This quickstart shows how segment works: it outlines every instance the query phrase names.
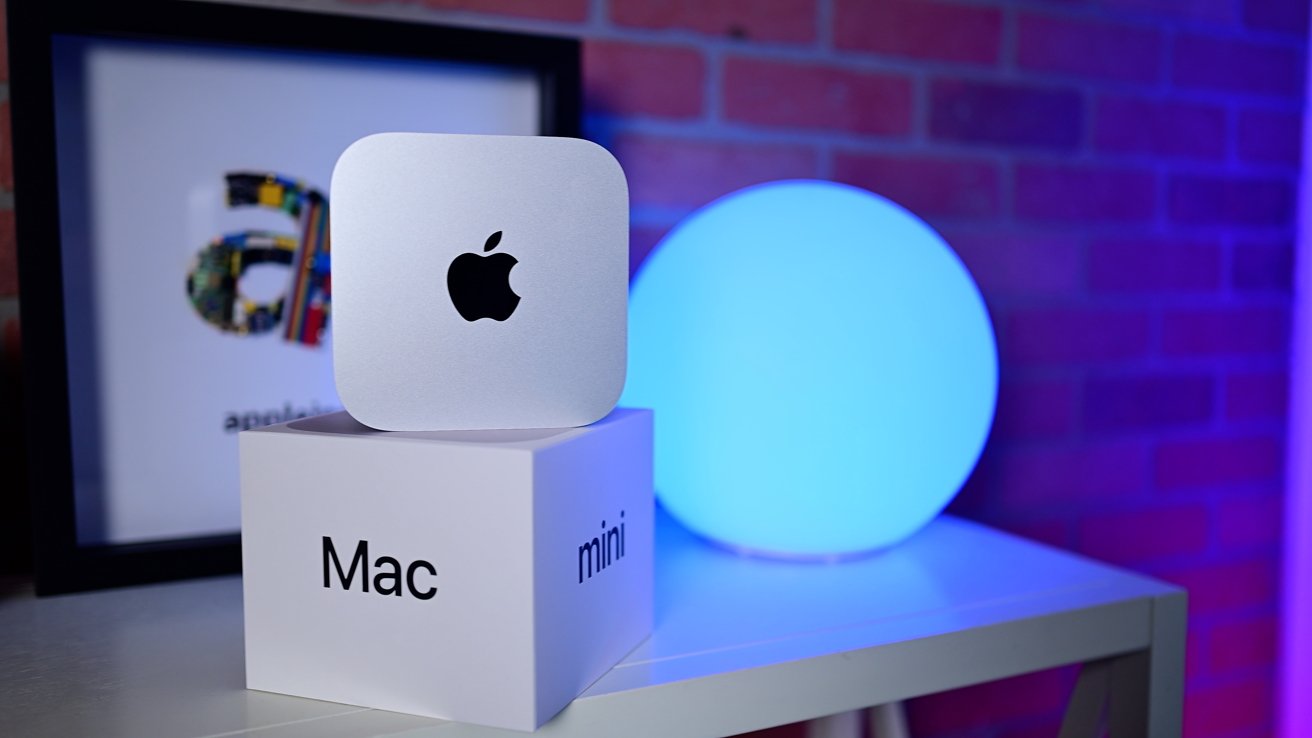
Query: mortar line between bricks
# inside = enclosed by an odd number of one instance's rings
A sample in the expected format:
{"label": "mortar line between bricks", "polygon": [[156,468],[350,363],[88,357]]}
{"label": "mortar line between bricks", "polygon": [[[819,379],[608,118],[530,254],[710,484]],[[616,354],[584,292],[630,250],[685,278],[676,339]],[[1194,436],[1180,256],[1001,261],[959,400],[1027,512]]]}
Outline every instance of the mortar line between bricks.
{"label": "mortar line between bricks", "polygon": [[1240,112],[1235,106],[1228,106],[1224,109],[1225,131],[1225,150],[1222,162],[1230,169],[1240,164],[1238,151],[1239,143],[1239,124]]}
{"label": "mortar line between bricks", "polygon": [[1081,125],[1083,126],[1077,148],[1082,154],[1082,158],[1092,159],[1099,156],[1095,140],[1095,132],[1098,108],[1100,101],[1095,92],[1086,88],[1080,90],[1082,109]]}
{"label": "mortar line between bricks", "polygon": [[1015,157],[1009,157],[1007,161],[999,170],[999,204],[1002,220],[1009,225],[1014,225],[1018,219],[1016,211],[1016,197],[1017,169],[1018,165]]}
{"label": "mortar line between bricks", "polygon": [[610,22],[611,15],[609,5],[611,0],[590,0],[587,18],[584,22],[587,28],[594,31],[599,31],[607,27]]}
{"label": "mortar line between bricks", "polygon": [[1161,47],[1158,54],[1157,84],[1154,86],[1156,95],[1161,96],[1170,92],[1174,86],[1173,82],[1174,76],[1174,52],[1177,35],[1176,29],[1169,26],[1161,31]]}
{"label": "mortar line between bricks", "polygon": [[815,18],[817,47],[823,53],[834,52],[833,28],[835,13],[833,4],[834,0],[817,0]]}
{"label": "mortar line between bricks", "polygon": [[703,121],[708,125],[714,127],[720,126],[727,122],[724,117],[724,107],[723,103],[725,55],[720,51],[708,48],[704,53],[706,72],[703,84],[703,92],[705,96]]}
{"label": "mortar line between bricks", "polygon": [[1019,62],[1019,10],[1014,6],[1009,5],[1002,9],[1002,26],[999,41],[999,56],[997,65],[1002,77],[1010,81],[1016,79],[1021,73]]}
{"label": "mortar line between bricks", "polygon": [[1177,174],[1172,167],[1159,161],[1152,168],[1156,201],[1154,217],[1155,231],[1164,236],[1170,231],[1172,219],[1171,214],[1171,184]]}
{"label": "mortar line between bricks", "polygon": [[1227,399],[1226,384],[1226,372],[1216,372],[1211,376],[1214,381],[1211,390],[1212,413],[1207,425],[1217,431],[1222,432],[1235,427],[1226,416],[1226,409],[1225,404]]}
{"label": "mortar line between bricks", "polygon": [[818,159],[817,165],[818,167],[817,175],[819,179],[826,180],[834,180],[834,153],[832,145],[826,143],[822,143],[817,147]]}
{"label": "mortar line between bricks", "polygon": [[1238,247],[1238,239],[1234,233],[1228,231],[1221,240],[1222,245],[1221,254],[1221,269],[1222,281],[1220,290],[1227,303],[1239,301],[1244,296],[1242,292],[1236,290],[1233,282],[1233,278],[1236,260],[1236,251]]}
{"label": "mortar line between bricks", "polygon": [[911,84],[912,99],[910,109],[910,131],[906,141],[915,146],[927,146],[931,138],[930,128],[932,123],[931,119],[932,95],[932,81],[921,72],[908,76]]}

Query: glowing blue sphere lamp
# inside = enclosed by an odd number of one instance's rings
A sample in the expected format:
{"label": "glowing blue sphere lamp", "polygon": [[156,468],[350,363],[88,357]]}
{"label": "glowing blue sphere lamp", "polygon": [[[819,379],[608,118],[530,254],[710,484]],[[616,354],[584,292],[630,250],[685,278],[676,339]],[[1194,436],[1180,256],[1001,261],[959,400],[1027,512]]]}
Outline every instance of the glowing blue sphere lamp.
{"label": "glowing blue sphere lamp", "polygon": [[642,267],[631,288],[629,370],[622,404],[655,409],[655,485],[664,508],[692,531],[730,547],[773,555],[831,558],[892,546],[928,523],[950,502],[975,466],[991,425],[996,402],[998,370],[995,339],[983,299],[964,265],[935,230],[903,208],[871,192],[829,182],[802,180],[761,184],[727,195],[691,215],[666,236]]}

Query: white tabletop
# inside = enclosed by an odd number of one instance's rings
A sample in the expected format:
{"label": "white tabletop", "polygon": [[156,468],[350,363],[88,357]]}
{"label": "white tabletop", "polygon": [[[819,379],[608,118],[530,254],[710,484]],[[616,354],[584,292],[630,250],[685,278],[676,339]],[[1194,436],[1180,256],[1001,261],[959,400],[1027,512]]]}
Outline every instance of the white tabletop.
{"label": "white tabletop", "polygon": [[[658,518],[655,633],[539,732],[554,736],[614,736],[726,735],[831,714],[1060,665],[1149,650],[1154,654],[1150,686],[1162,708],[1149,715],[1151,735],[1176,733],[1184,636],[1184,595],[1178,588],[947,516],[894,550],[835,565],[749,559],[705,544],[662,516]],[[518,733],[244,690],[240,579],[230,577],[35,600],[27,590],[0,594],[0,735],[197,736],[240,735],[257,729],[263,738],[406,734],[412,736],[514,736]]]}

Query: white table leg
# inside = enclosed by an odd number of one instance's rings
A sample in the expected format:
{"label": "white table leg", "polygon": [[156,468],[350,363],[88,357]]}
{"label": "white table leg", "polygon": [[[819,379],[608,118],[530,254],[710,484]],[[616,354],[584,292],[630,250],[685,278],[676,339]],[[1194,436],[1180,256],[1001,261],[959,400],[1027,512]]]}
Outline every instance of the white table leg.
{"label": "white table leg", "polygon": [[1066,709],[1059,733],[1059,738],[1098,738],[1109,693],[1113,658],[1083,664]]}
{"label": "white table leg", "polygon": [[1061,727],[1060,738],[1093,738],[1099,734],[1105,707],[1107,734],[1119,738],[1179,738],[1182,732],[1184,654],[1187,622],[1186,597],[1182,592],[1154,599],[1153,607],[1152,641],[1148,649],[1085,664],[1075,686]]}
{"label": "white table leg", "polygon": [[807,721],[806,730],[807,738],[862,738],[862,725],[863,711],[858,710],[835,714]]}
{"label": "white table leg", "polygon": [[[1146,717],[1148,738],[1180,738],[1183,728],[1184,670],[1187,623],[1187,595],[1182,592],[1155,598],[1153,610],[1153,643],[1142,671],[1147,692]],[[1113,680],[1118,678],[1114,671]]]}
{"label": "white table leg", "polygon": [[1178,738],[1182,734],[1185,644],[1187,624],[1187,600],[1184,592],[1155,598],[1153,606],[1152,641],[1149,650],[1130,654],[1113,659],[1110,677],[1111,690],[1108,708],[1108,726],[1110,735],[1132,738]]}
{"label": "white table leg", "polygon": [[1132,738],[1146,738],[1149,734],[1148,717],[1150,697],[1148,676],[1151,659],[1151,651],[1143,651],[1111,659],[1110,686],[1107,715],[1108,730],[1110,735]]}
{"label": "white table leg", "polygon": [[807,723],[807,738],[863,738],[863,724],[868,721],[870,728],[869,737],[874,738],[911,738],[902,702],[892,702],[862,711],[850,711],[812,720]]}
{"label": "white table leg", "polygon": [[876,706],[869,709],[869,724],[871,728],[871,738],[911,738],[903,703],[899,701]]}

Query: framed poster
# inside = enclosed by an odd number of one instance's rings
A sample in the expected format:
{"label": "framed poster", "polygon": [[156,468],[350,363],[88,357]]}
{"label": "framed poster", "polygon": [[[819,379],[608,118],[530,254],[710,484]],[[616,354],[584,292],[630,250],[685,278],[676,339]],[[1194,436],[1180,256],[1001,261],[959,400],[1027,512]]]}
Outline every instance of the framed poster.
{"label": "framed poster", "polygon": [[331,373],[331,258],[329,178],[338,154],[357,138],[386,130],[577,136],[579,109],[579,51],[577,41],[237,6],[171,1],[142,3],[126,14],[111,4],[72,1],[10,4],[11,81],[27,439],[35,521],[37,590],[44,594],[238,571],[240,559],[236,435],[243,429],[337,409]]}

